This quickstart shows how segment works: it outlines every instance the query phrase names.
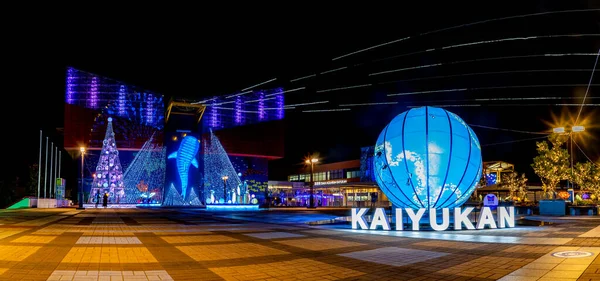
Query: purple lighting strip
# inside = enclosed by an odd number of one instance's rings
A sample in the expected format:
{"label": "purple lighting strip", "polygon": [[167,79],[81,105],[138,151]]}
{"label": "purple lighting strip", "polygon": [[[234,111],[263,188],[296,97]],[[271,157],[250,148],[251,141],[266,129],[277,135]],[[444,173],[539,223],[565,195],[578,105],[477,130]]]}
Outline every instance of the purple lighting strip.
{"label": "purple lighting strip", "polygon": [[213,106],[211,106],[211,112],[210,127],[213,128],[217,128],[218,124],[218,109],[215,104],[217,102],[213,102]]}
{"label": "purple lighting strip", "polygon": [[[277,94],[276,97],[276,105],[277,111],[276,109],[277,119],[283,119],[284,117],[284,95],[282,94]],[[281,89],[277,91],[282,93]]]}
{"label": "purple lighting strip", "polygon": [[243,112],[242,103],[242,98],[239,96],[237,96],[235,102],[235,124],[238,125],[242,123],[242,110]]}
{"label": "purple lighting strip", "polygon": [[144,93],[144,96],[145,94],[147,98],[146,101],[146,119],[147,124],[153,124],[154,122],[154,103],[153,96],[149,94]]}
{"label": "purple lighting strip", "polygon": [[98,79],[96,76],[92,77],[92,78],[90,90],[90,96],[88,101],[89,103],[90,108],[97,108],[98,100]]}
{"label": "purple lighting strip", "polygon": [[118,98],[118,112],[119,116],[124,116],[125,114],[126,90],[126,89],[125,85],[121,85],[119,89]]}
{"label": "purple lighting strip", "polygon": [[259,120],[261,120],[265,119],[266,116],[264,98],[265,96],[263,91],[259,92],[258,112],[258,116]]}
{"label": "purple lighting strip", "polygon": [[68,68],[67,75],[67,84],[66,103],[69,104],[73,104],[73,97],[74,93],[73,88],[73,80],[75,79],[74,75],[74,71],[72,68]]}

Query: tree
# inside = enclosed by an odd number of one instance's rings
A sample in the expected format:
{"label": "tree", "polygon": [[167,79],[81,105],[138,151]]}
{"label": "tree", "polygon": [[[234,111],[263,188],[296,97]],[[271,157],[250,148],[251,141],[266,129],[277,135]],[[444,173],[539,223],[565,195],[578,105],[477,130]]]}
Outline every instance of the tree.
{"label": "tree", "polygon": [[472,195],[473,200],[478,200],[478,192],[477,192],[479,188],[486,187],[487,185],[486,173],[482,173],[481,177],[477,183],[477,185]]}
{"label": "tree", "polygon": [[569,161],[570,157],[568,151],[561,147],[568,137],[567,135],[557,134],[551,134],[549,137],[550,144],[547,141],[537,142],[537,150],[539,155],[535,157],[532,166],[535,172],[541,179],[544,192],[549,196],[554,195],[556,187],[561,180],[568,180],[570,172]]}
{"label": "tree", "polygon": [[526,184],[528,179],[526,178],[525,174],[520,175],[516,172],[510,172],[512,173],[502,174],[502,186],[507,187],[510,193],[510,197],[511,199],[516,196],[521,200],[525,198],[527,191],[527,186]]}
{"label": "tree", "polygon": [[107,128],[101,152],[99,158],[89,198],[90,203],[94,203],[97,193],[103,194],[108,192],[109,196],[108,201],[111,203],[119,203],[120,200],[124,195],[123,173],[119,157],[119,153],[116,146],[115,135],[112,124],[112,118],[109,117]]}
{"label": "tree", "polygon": [[573,181],[580,186],[581,190],[586,190],[593,194],[597,199],[600,194],[600,168],[593,163],[589,162],[584,163],[577,163],[573,170]]}
{"label": "tree", "polygon": [[520,200],[525,201],[527,194],[528,190],[527,183],[528,179],[527,179],[525,174],[523,173],[519,179],[519,187],[517,191]]}
{"label": "tree", "polygon": [[29,176],[27,184],[25,194],[27,196],[33,196],[37,194],[38,182],[38,176],[39,167],[37,163],[36,163],[29,166]]}

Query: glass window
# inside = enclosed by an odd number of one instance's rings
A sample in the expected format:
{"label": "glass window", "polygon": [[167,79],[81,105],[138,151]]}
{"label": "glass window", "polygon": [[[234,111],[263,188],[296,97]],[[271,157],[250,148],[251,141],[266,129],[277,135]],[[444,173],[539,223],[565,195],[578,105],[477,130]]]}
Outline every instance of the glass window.
{"label": "glass window", "polygon": [[346,174],[346,178],[353,178],[360,177],[360,171],[347,171]]}
{"label": "glass window", "polygon": [[343,178],[343,171],[341,170],[334,170],[330,172],[330,177],[328,178],[332,180],[335,179],[339,179]]}

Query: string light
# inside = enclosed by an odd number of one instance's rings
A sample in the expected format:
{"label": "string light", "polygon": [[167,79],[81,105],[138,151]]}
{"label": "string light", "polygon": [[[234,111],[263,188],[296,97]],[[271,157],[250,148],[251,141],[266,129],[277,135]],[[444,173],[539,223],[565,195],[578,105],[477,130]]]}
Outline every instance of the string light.
{"label": "string light", "polygon": [[310,78],[315,77],[316,77],[316,74],[313,74],[305,76],[290,80],[290,82],[294,82]]}
{"label": "string light", "polygon": [[154,141],[154,134],[145,143],[128,166],[123,176],[123,180],[125,187],[125,196],[121,203],[134,204],[155,204],[163,202],[163,187],[165,186],[166,148],[162,146]]}
{"label": "string light", "polygon": [[315,91],[318,93],[320,93],[334,91],[344,90],[358,88],[371,86],[371,84],[365,84],[361,85],[358,85],[343,87],[320,90]]}
{"label": "string light", "polygon": [[520,15],[504,17],[497,18],[484,20],[470,23],[457,25],[440,29],[430,31],[421,33],[416,36],[410,36],[394,40],[362,49],[343,55],[333,58],[332,61],[338,60],[342,58],[346,57],[388,45],[404,41],[412,38],[416,38],[422,36],[450,30],[482,24],[497,21],[504,21],[502,20],[521,18],[536,16],[551,14],[565,13],[588,12],[599,11],[600,9],[579,9],[577,10],[573,10],[553,11]]}
{"label": "string light", "polygon": [[308,113],[327,112],[345,111],[349,111],[352,109],[346,108],[343,108],[339,109],[331,109],[313,110],[305,110],[301,112]]}

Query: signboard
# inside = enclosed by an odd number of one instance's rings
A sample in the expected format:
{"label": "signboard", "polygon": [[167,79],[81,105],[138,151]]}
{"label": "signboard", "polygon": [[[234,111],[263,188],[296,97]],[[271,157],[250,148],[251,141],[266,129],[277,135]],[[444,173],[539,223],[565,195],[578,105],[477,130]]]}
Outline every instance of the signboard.
{"label": "signboard", "polygon": [[589,257],[594,255],[594,253],[585,251],[562,251],[558,252],[552,253],[552,256],[560,258],[580,258]]}
{"label": "signboard", "polygon": [[[502,206],[497,208],[496,216],[495,218],[490,207],[483,207],[481,210],[475,225],[469,220],[469,216],[475,207],[467,207],[463,209],[457,207],[452,210],[453,214],[454,230],[462,230],[464,226],[468,230],[483,229],[487,227],[491,229],[502,228],[511,228],[515,227],[515,216],[514,207],[504,207]],[[429,223],[432,229],[438,231],[443,231],[448,229],[450,225],[450,208],[434,209],[427,209],[423,208],[415,210],[408,208],[404,209],[396,207],[393,221],[396,222],[395,231],[403,231],[404,225],[403,215],[406,214],[412,226],[413,231],[420,231],[420,223],[426,211],[428,211]],[[380,228],[384,230],[391,230],[390,224],[390,220],[387,215],[384,208],[376,208],[369,226],[365,216],[369,208],[352,208],[351,224],[353,229],[376,230]],[[437,213],[442,211],[442,219],[440,223],[438,220]]]}
{"label": "signboard", "polygon": [[493,210],[495,210],[498,205],[498,199],[496,195],[494,194],[488,194],[484,197],[483,201],[483,205],[489,207]]}
{"label": "signboard", "polygon": [[61,178],[56,178],[56,181],[55,198],[59,200],[63,200],[65,195],[65,179]]}
{"label": "signboard", "polygon": [[574,203],[575,193],[574,195],[574,190],[572,189],[568,189],[567,192],[569,193],[569,197],[568,200],[572,203]]}
{"label": "signboard", "polygon": [[341,179],[337,180],[321,181],[314,182],[314,184],[315,186],[326,185],[343,184],[346,184],[348,182],[347,179]]}

